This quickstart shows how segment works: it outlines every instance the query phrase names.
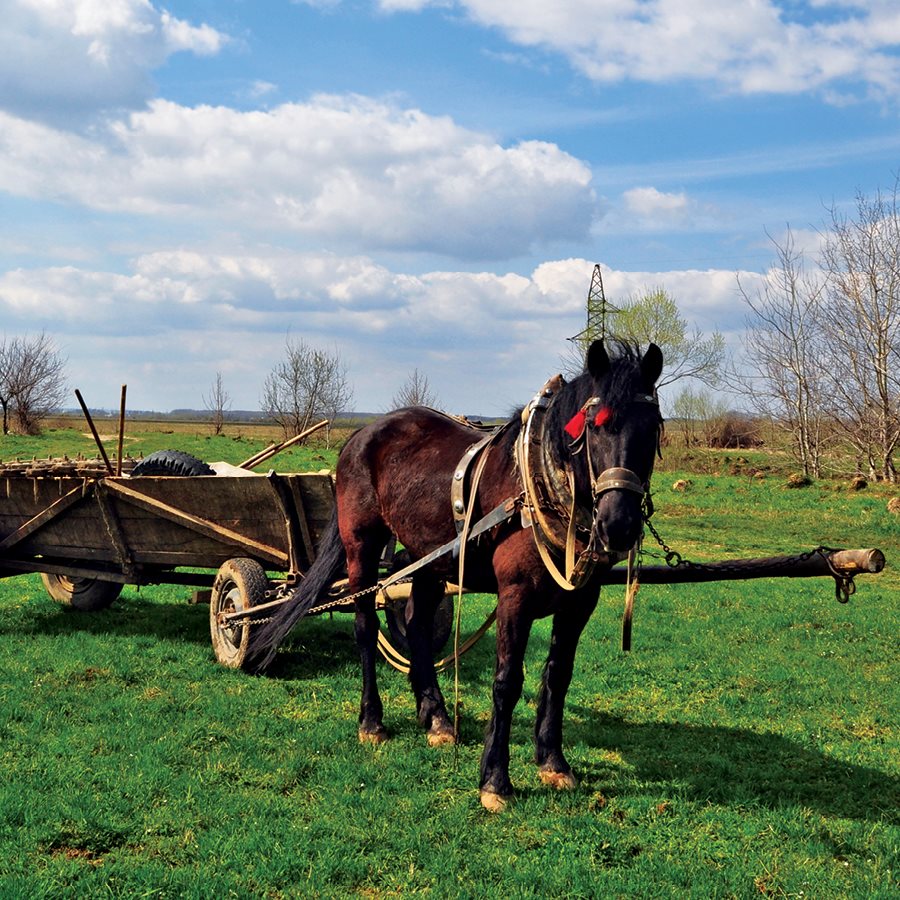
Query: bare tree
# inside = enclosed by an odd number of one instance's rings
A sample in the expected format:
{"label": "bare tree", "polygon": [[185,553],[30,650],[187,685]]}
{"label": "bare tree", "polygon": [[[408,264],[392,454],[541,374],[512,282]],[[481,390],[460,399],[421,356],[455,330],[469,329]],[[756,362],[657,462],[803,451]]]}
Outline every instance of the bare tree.
{"label": "bare tree", "polygon": [[408,376],[402,387],[394,396],[392,402],[392,409],[410,406],[423,406],[434,407],[438,404],[437,396],[431,387],[426,375],[415,368]]}
{"label": "bare tree", "polygon": [[825,285],[822,279],[806,272],[802,253],[796,249],[792,232],[789,228],[782,244],[771,238],[777,257],[761,288],[751,294],[738,279],[739,290],[751,313],[747,323],[746,342],[748,375],[742,379],[742,393],[752,406],[789,434],[794,457],[805,476],[820,477],[826,420],[824,412],[825,394],[823,379],[822,304]]}
{"label": "bare tree", "polygon": [[217,371],[215,378],[208,395],[204,395],[203,400],[205,407],[210,413],[210,420],[213,427],[213,435],[220,435],[223,431],[227,411],[231,408],[231,397],[225,389],[221,371]]}
{"label": "bare tree", "polygon": [[10,430],[23,434],[39,433],[42,420],[62,403],[66,395],[65,360],[51,338],[42,331],[39,335],[0,340],[0,403],[2,407],[3,433],[8,434]]}
{"label": "bare tree", "polygon": [[868,465],[869,475],[897,482],[897,471],[893,457],[900,440],[900,209],[898,205],[898,182],[889,196],[878,193],[872,198],[857,193],[855,214],[852,218],[832,208],[822,256],[827,282],[826,307],[821,319],[831,357],[826,368],[833,397],[832,416],[855,451],[860,464]]}
{"label": "bare tree", "polygon": [[707,423],[711,417],[718,414],[719,410],[715,408],[714,403],[708,391],[702,389],[696,390],[690,387],[683,387],[675,398],[672,406],[673,416],[680,421],[685,448],[697,445],[700,441],[700,434],[705,432]]}
{"label": "bare tree", "polygon": [[325,418],[333,422],[339,412],[345,410],[352,399],[352,390],[347,379],[347,370],[338,352],[323,351],[308,344],[302,340],[287,337],[284,359],[278,363],[265,380],[261,402],[264,411],[282,427],[285,438],[293,437],[308,428],[316,418]]}

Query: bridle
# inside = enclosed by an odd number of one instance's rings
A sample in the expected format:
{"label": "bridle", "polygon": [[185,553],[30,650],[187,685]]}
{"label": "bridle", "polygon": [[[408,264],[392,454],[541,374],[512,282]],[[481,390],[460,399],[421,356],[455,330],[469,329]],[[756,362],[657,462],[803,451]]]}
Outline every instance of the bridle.
{"label": "bridle", "polygon": [[[624,490],[639,494],[642,498],[648,493],[652,466],[646,480],[642,480],[633,470],[622,467],[612,467],[604,470],[597,476],[594,472],[594,462],[588,444],[587,427],[569,448],[573,456],[583,450],[586,457],[591,486],[591,490],[594,510],[603,493],[612,490]],[[652,394],[638,393],[631,400],[635,402],[651,404],[658,409],[658,399]],[[600,397],[591,397],[581,408],[585,415],[602,403]],[[657,453],[659,448],[659,432],[657,438]]]}
{"label": "bridle", "polygon": [[[573,441],[569,449],[573,458],[584,448],[591,487],[592,507],[589,513],[577,504],[574,471],[571,464],[564,464],[562,468],[552,460],[544,434],[546,414],[564,384],[561,376],[554,376],[522,411],[522,427],[516,441],[515,454],[523,484],[523,524],[532,527],[535,544],[548,571],[561,588],[574,590],[584,585],[600,563],[611,564],[625,558],[628,554],[596,549],[599,499],[609,491],[624,490],[644,497],[643,508],[649,495],[649,473],[645,482],[634,471],[623,467],[611,467],[597,474],[587,438],[587,414],[602,403],[599,397],[588,398],[574,418],[576,435],[566,427]],[[589,531],[587,543],[580,552],[576,552],[576,530]],[[658,407],[658,401],[652,394],[640,393],[631,398],[636,402],[650,403]],[[593,417],[595,424],[601,424],[612,413],[602,408]],[[565,569],[561,572],[550,551],[564,555]]]}

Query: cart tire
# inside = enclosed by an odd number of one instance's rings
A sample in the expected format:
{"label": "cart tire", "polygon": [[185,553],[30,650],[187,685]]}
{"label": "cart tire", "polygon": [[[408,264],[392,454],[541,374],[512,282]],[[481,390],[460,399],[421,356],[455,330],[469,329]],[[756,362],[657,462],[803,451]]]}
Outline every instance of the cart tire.
{"label": "cart tire", "polygon": [[203,461],[185,452],[176,450],[163,450],[152,453],[134,467],[131,473],[132,477],[137,476],[182,476],[215,475],[215,471]]}
{"label": "cart tire", "polygon": [[109,607],[120,594],[123,588],[121,583],[90,578],[72,577],[47,573],[42,573],[41,577],[45,588],[50,597],[60,603],[80,611],[96,611]]}
{"label": "cart tire", "polygon": [[[454,593],[445,593],[439,602],[435,612],[432,634],[432,651],[435,656],[444,648],[453,630],[454,612]],[[407,601],[406,599],[393,602],[385,606],[383,610],[391,641],[395,648],[408,658],[410,653],[406,632],[405,610]]]}
{"label": "cart tire", "polygon": [[235,558],[227,560],[220,568],[213,584],[210,605],[210,629],[213,648],[217,661],[228,668],[242,668],[247,654],[251,625],[247,624],[226,625],[220,624],[218,617],[220,613],[248,610],[264,602],[269,583],[264,569],[257,561],[247,558]]}

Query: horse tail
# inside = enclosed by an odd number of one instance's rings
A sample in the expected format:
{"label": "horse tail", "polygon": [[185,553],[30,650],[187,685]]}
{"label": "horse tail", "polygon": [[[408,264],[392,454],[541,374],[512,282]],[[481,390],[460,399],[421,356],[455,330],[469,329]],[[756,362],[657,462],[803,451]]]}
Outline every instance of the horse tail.
{"label": "horse tail", "polygon": [[333,584],[342,574],[346,566],[346,552],[339,533],[337,511],[336,507],[319,543],[316,559],[285,603],[279,606],[268,621],[251,629],[245,667],[251,671],[260,673],[270,665],[279,646],[299,620],[312,610],[327,593]]}

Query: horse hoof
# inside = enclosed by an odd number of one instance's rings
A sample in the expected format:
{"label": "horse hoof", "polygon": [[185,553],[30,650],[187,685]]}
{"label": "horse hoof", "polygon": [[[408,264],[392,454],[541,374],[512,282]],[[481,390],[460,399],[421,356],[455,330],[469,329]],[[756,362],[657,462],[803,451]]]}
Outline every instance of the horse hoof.
{"label": "horse hoof", "polygon": [[358,733],[360,743],[382,744],[388,740],[388,732],[382,727],[372,730],[364,730],[360,729]]}
{"label": "horse hoof", "polygon": [[578,781],[572,772],[558,772],[547,770],[540,770],[539,775],[541,782],[558,790],[571,790],[578,787]]}
{"label": "horse hoof", "polygon": [[481,804],[488,812],[495,813],[500,813],[506,810],[512,797],[508,796],[504,796],[492,791],[486,790],[480,790],[480,800]]}
{"label": "horse hoof", "polygon": [[429,747],[437,747],[453,745],[457,742],[453,730],[441,729],[431,730],[427,733],[427,739]]}

